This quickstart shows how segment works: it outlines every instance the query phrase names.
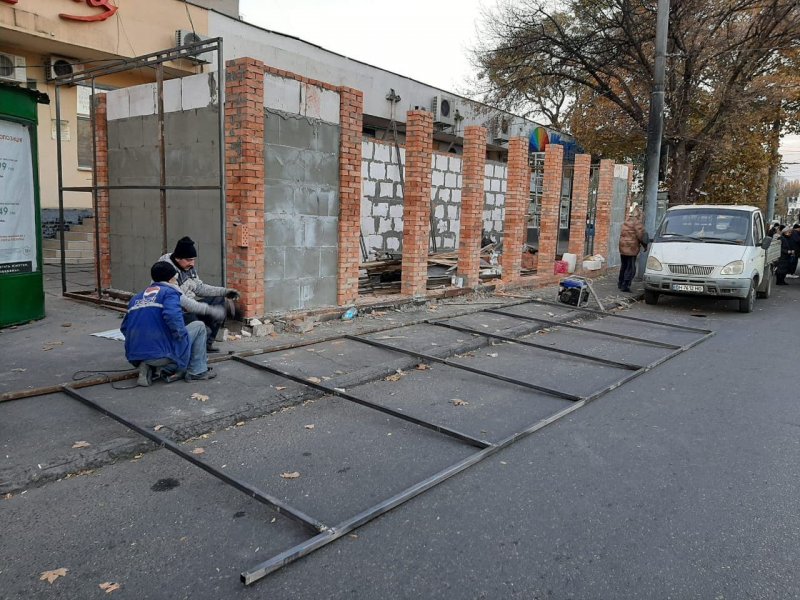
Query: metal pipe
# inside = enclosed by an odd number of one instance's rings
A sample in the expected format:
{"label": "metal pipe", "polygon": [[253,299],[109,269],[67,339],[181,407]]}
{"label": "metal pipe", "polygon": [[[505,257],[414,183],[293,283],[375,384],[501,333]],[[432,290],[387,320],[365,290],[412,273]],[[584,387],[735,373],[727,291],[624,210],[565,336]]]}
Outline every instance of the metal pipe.
{"label": "metal pipe", "polygon": [[166,161],[165,138],[164,92],[164,70],[163,63],[158,63],[156,70],[157,112],[158,134],[159,164],[160,188],[159,198],[160,202],[161,235],[162,243],[161,253],[164,254],[168,252],[167,225],[167,203],[165,185],[166,187]]}
{"label": "metal pipe", "polygon": [[610,360],[583,353],[556,348],[549,346],[498,334],[481,331],[438,321],[428,321],[429,324],[447,328],[462,332],[486,337],[534,348],[587,360],[614,367],[630,370],[636,370],[643,367],[638,365]]}
{"label": "metal pipe", "polygon": [[66,249],[64,235],[65,231],[64,224],[64,198],[63,175],[63,167],[61,129],[60,86],[56,84],[55,89],[56,123],[57,175],[58,185],[59,217],[61,277],[62,281],[62,294],[66,293],[67,289],[66,280],[66,265],[65,254]]}
{"label": "metal pipe", "polygon": [[585,401],[579,401],[552,415],[537,422],[525,429],[506,438],[499,443],[474,454],[410,487],[403,491],[335,526],[324,534],[320,534],[289,549],[255,566],[241,574],[241,581],[246,585],[250,585],[279,569],[342,537],[355,529],[384,514],[501,450],[573,412],[584,405]]}
{"label": "metal pipe", "polygon": [[158,445],[174,453],[208,473],[258,501],[273,508],[278,512],[302,524],[316,533],[325,531],[329,528],[321,522],[292,507],[280,500],[262,491],[248,483],[231,476],[202,461],[192,454],[184,450],[177,444],[171,440],[155,433],[132,422],[91,400],[69,385],[65,385],[60,388],[64,393],[152,441]]}
{"label": "metal pipe", "polygon": [[602,331],[569,323],[525,315],[521,315],[493,309],[485,309],[489,313],[524,320],[544,323],[553,326],[563,327],[605,336],[646,344],[664,348],[673,349],[681,348],[678,345],[641,338],[613,332]]}
{"label": "metal pipe", "polygon": [[445,359],[422,353],[392,346],[368,339],[350,335],[343,336],[343,338],[363,343],[387,350],[407,354],[428,361],[442,364],[480,375],[531,389],[567,400],[574,401],[578,401],[582,399],[580,396],[541,386],[468,366]]}
{"label": "metal pipe", "polygon": [[309,381],[305,379],[245,358],[234,356],[233,360],[312,388],[327,394],[338,397],[398,418],[449,436],[481,449],[492,446],[491,442],[481,440],[458,431],[417,418],[378,404],[359,398],[340,390]]}
{"label": "metal pipe", "polygon": [[73,192],[93,192],[95,189],[100,190],[218,190],[221,186],[173,185],[105,185],[102,186],[99,185],[95,186],[65,186],[63,190]]}
{"label": "metal pipe", "polygon": [[218,132],[219,138],[218,149],[219,187],[220,218],[221,276],[222,285],[227,287],[227,249],[226,172],[225,156],[226,146],[225,128],[226,74],[223,49],[223,39],[218,37],[217,48],[217,69],[218,107]]}
{"label": "metal pipe", "polygon": [[567,306],[562,303],[541,300],[532,298],[528,302],[557,307],[564,309],[575,310],[609,317],[662,326],[692,332],[704,334],[712,333],[711,330],[704,329],[681,325],[643,318],[602,311],[585,307]]}

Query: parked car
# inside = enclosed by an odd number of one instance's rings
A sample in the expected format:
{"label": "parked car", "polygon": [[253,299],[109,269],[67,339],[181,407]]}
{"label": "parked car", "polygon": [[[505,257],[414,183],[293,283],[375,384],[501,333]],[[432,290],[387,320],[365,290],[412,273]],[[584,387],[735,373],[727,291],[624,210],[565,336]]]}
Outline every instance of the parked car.
{"label": "parked car", "polygon": [[729,205],[681,205],[668,210],[658,227],[649,249],[644,276],[646,304],[657,304],[660,294],[712,296],[737,299],[739,312],[752,313],[756,296],[767,299],[771,294],[776,263],[780,255],[780,244],[766,234],[763,216],[757,207]]}

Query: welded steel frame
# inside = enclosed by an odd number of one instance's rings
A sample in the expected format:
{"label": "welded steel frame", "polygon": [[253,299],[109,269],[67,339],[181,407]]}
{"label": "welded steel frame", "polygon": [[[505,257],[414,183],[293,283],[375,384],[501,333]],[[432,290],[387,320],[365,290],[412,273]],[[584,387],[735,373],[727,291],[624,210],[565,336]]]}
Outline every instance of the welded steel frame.
{"label": "welded steel frame", "polygon": [[[335,396],[404,420],[478,448],[478,451],[369,508],[333,526],[329,526],[263,491],[210,465],[184,450],[175,442],[135,423],[98,404],[78,391],[78,386],[61,385],[59,391],[95,410],[179,456],[229,485],[302,525],[313,533],[312,537],[241,573],[241,580],[245,585],[249,585],[340,538],[354,530],[522,439],[570,414],[592,401],[701,343],[714,335],[713,331],[675,326],[681,329],[691,329],[703,335],[649,364],[638,368],[613,383],[582,397],[551,390],[450,361],[446,359],[392,346],[353,335],[344,335],[328,339],[344,339],[367,344],[507,382],[572,401],[568,406],[495,443],[489,442],[354,396],[344,391],[285,372],[242,356],[231,356],[235,362],[287,379],[328,395]],[[491,337],[498,335],[476,331],[474,333]],[[424,324],[445,325],[425,320]],[[521,342],[515,338],[506,338],[506,341]],[[509,304],[516,305],[529,303],[524,301]],[[673,326],[663,322],[655,322],[660,325]],[[601,313],[605,316],[616,316],[608,313]]]}
{"label": "welded steel frame", "polygon": [[[171,190],[215,190],[219,191],[220,217],[220,243],[221,277],[224,285],[227,275],[227,241],[225,151],[225,72],[222,37],[216,37],[131,58],[120,59],[111,64],[88,68],[80,72],[53,78],[51,82],[55,85],[57,171],[62,295],[67,296],[65,221],[64,216],[64,192],[91,193],[95,222],[95,282],[97,299],[102,298],[100,258],[100,225],[98,217],[98,191],[129,189],[159,190],[162,246],[162,254],[168,251],[166,208],[166,191]],[[92,99],[96,94],[96,78],[141,68],[156,68],[158,135],[160,178],[159,185],[97,185],[97,139],[94,100],[90,104],[90,114],[93,158],[91,186],[64,186],[61,120],[61,88],[91,81]],[[164,64],[171,61],[190,58],[208,52],[216,52],[217,59],[216,64],[218,103],[218,154],[219,184],[214,186],[166,185],[166,159],[163,94],[164,74]],[[86,298],[70,296],[75,299],[85,300]]]}

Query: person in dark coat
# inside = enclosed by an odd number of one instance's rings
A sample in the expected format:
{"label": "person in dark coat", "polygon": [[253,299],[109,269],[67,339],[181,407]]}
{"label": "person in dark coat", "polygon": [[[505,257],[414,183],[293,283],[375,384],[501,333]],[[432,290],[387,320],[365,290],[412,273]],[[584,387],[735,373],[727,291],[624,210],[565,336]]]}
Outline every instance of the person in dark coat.
{"label": "person in dark coat", "polygon": [[790,227],[785,227],[781,233],[780,237],[781,251],[780,257],[777,263],[776,272],[776,285],[787,285],[785,278],[790,271],[792,262],[791,260],[794,253],[790,239],[793,231]]}
{"label": "person in dark coat", "polygon": [[642,211],[635,202],[630,209],[628,217],[622,226],[619,242],[619,251],[621,259],[618,281],[618,289],[624,292],[631,292],[630,286],[636,273],[636,261],[641,247],[647,248],[646,232],[642,222]]}
{"label": "person in dark coat", "polygon": [[206,329],[204,324],[198,321],[185,325],[180,300],[182,294],[177,285],[177,271],[171,263],[161,261],[154,264],[151,269],[152,283],[143,291],[133,297],[128,306],[128,311],[120,327],[125,339],[125,352],[127,360],[139,369],[138,385],[150,386],[156,369],[161,369],[163,374],[183,375],[186,381],[212,379],[216,374],[210,371],[207,365],[206,342]]}
{"label": "person in dark coat", "polygon": [[790,266],[787,275],[788,278],[796,278],[796,272],[798,264],[798,255],[800,252],[800,224],[795,223],[792,227],[792,232],[789,238],[790,248],[793,252],[790,258]]}

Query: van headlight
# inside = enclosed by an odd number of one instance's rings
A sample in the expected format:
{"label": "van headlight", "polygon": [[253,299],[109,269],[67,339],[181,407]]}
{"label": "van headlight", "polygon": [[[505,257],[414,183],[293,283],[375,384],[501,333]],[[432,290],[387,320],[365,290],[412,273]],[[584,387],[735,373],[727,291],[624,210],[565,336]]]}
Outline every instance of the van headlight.
{"label": "van headlight", "polygon": [[646,263],[646,270],[655,271],[662,271],[663,269],[662,263],[658,259],[653,256],[648,256]]}
{"label": "van headlight", "polygon": [[744,269],[744,262],[740,260],[736,260],[727,264],[721,269],[720,274],[723,275],[738,275],[742,273]]}

